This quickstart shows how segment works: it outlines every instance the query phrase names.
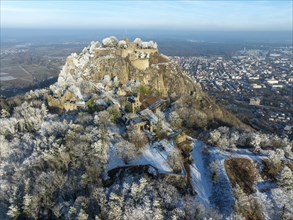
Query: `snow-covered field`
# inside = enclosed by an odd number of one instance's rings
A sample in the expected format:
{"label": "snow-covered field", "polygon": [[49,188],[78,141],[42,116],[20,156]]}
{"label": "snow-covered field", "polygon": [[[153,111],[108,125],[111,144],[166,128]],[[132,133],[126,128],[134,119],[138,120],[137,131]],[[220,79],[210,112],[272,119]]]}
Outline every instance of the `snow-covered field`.
{"label": "snow-covered field", "polygon": [[169,174],[174,174],[173,170],[172,169],[168,163],[168,157],[172,152],[175,146],[171,143],[165,140],[158,142],[156,142],[152,145],[148,145],[147,147],[136,160],[131,160],[129,163],[125,164],[123,160],[117,156],[116,149],[114,145],[111,145],[109,155],[112,155],[111,156],[107,165],[107,171],[119,167],[127,166],[142,165],[151,165],[155,167],[159,170],[160,173]]}
{"label": "snow-covered field", "polygon": [[6,76],[2,76],[1,74],[0,79],[0,81],[8,81],[16,79],[15,77],[11,76],[7,75],[9,76],[4,75]]}

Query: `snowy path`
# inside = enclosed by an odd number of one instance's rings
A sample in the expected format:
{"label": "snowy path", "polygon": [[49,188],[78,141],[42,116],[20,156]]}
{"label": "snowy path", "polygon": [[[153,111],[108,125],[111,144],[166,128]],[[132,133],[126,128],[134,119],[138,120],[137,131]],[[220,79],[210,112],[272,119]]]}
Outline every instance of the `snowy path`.
{"label": "snowy path", "polygon": [[190,173],[191,177],[192,185],[195,191],[196,191],[200,201],[207,207],[210,206],[210,202],[209,197],[211,196],[212,188],[211,180],[207,174],[208,172],[205,166],[204,167],[204,162],[202,156],[202,152],[204,145],[202,142],[196,140],[194,148],[192,152],[192,156],[194,160],[194,164],[190,166]]}
{"label": "snowy path", "polygon": [[223,159],[232,158],[244,158],[249,159],[253,161],[260,161],[267,158],[269,157],[266,155],[260,155],[255,154],[252,152],[246,149],[231,149],[229,152],[228,150],[224,151],[219,149],[220,148],[212,147],[214,148],[210,149],[210,152],[216,154],[221,155],[225,158]]}

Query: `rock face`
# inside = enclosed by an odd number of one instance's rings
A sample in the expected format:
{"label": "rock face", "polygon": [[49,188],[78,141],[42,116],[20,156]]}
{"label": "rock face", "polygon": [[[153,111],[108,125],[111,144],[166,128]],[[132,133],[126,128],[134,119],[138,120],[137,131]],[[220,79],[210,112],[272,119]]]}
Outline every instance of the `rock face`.
{"label": "rock face", "polygon": [[148,42],[143,42],[139,39],[129,43],[128,39],[120,41],[113,37],[103,39],[103,43],[93,42],[78,55],[73,53],[68,57],[64,66],[59,76],[57,83],[50,87],[55,97],[63,97],[66,90],[77,95],[76,100],[83,100],[83,95],[81,87],[84,82],[88,82],[88,86],[95,85],[107,75],[112,78],[117,77],[120,83],[124,84],[131,80],[139,81],[141,84],[163,98],[172,98],[173,101],[184,95],[190,96],[190,99],[198,103],[198,109],[205,112],[208,116],[210,120],[216,120],[221,121],[226,124],[236,125],[238,127],[246,129],[249,128],[233,116],[233,115],[222,109],[194,84],[193,81],[182,72],[177,64],[158,52],[157,44],[152,41]]}

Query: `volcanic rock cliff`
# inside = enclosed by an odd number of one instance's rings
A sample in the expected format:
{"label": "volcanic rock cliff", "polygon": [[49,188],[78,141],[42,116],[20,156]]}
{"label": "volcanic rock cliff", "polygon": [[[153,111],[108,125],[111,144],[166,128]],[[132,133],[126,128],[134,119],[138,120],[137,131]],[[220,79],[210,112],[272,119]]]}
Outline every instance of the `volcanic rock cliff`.
{"label": "volcanic rock cliff", "polygon": [[118,80],[120,84],[124,84],[131,80],[137,81],[154,94],[163,98],[169,98],[174,101],[183,96],[188,96],[193,103],[192,107],[203,112],[207,115],[209,121],[216,121],[228,125],[235,126],[242,129],[249,129],[249,127],[243,123],[230,113],[217,105],[214,101],[197,86],[193,82],[189,77],[182,72],[177,64],[166,56],[159,53],[157,48],[157,44],[152,41],[148,42],[143,42],[138,38],[133,42],[129,42],[127,39],[119,41],[114,37],[103,39],[103,43],[93,42],[78,55],[73,53],[68,57],[56,83],[50,87],[56,100],[52,98],[48,101],[53,105],[63,105],[69,96],[70,101],[83,101],[85,96],[84,91],[86,87],[93,87],[107,75]]}

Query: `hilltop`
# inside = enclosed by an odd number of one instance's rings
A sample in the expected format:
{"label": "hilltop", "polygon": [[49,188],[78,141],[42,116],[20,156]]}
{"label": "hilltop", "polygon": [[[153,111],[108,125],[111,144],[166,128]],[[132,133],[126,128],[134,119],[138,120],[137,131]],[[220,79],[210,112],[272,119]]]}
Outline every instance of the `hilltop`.
{"label": "hilltop", "polygon": [[68,57],[56,84],[50,87],[54,97],[49,101],[49,105],[64,108],[75,109],[74,105],[66,106],[66,102],[71,101],[82,102],[90,99],[95,90],[100,80],[106,79],[107,77],[111,80],[115,80],[115,84],[116,89],[121,89],[121,86],[133,81],[139,84],[139,92],[143,95],[150,95],[169,100],[173,102],[181,98],[186,100],[185,106],[193,109],[205,117],[207,124],[211,124],[215,122],[226,125],[235,126],[241,129],[249,130],[250,128],[222,107],[219,106],[192,81],[187,75],[182,72],[177,64],[166,56],[159,53],[158,46],[154,41],[144,42],[138,38],[131,42],[127,39],[119,41],[114,37],[103,39],[103,43],[93,42],[79,54],[73,54]]}

